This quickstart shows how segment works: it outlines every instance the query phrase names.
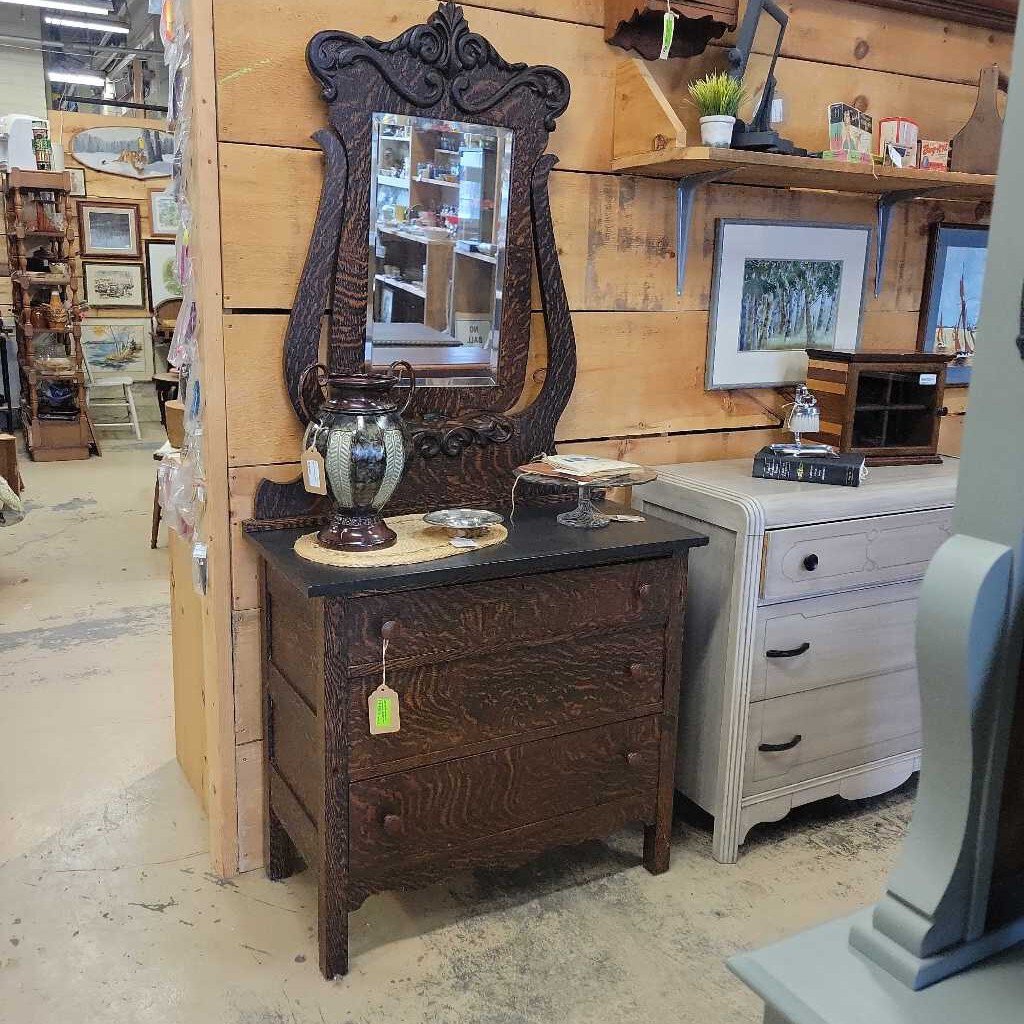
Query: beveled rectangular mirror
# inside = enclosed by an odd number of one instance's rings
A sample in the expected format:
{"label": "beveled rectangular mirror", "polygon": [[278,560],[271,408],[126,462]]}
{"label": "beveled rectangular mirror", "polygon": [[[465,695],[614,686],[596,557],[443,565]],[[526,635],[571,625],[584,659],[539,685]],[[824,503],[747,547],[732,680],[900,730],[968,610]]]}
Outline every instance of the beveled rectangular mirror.
{"label": "beveled rectangular mirror", "polygon": [[414,366],[419,386],[492,386],[498,383],[501,315],[513,133],[505,128],[416,116],[374,113],[369,191],[369,297],[367,305],[366,362],[381,367],[403,359]]}

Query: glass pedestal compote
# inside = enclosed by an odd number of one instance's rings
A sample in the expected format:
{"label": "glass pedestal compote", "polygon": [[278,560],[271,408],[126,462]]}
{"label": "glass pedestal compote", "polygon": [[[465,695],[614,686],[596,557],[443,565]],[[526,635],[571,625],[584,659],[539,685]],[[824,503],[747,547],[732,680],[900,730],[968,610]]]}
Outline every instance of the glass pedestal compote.
{"label": "glass pedestal compote", "polygon": [[572,510],[558,514],[556,518],[560,524],[578,529],[600,529],[608,526],[613,520],[599,510],[594,499],[594,491],[626,486],[633,486],[651,482],[658,477],[654,470],[644,467],[612,477],[582,479],[574,476],[532,472],[524,469],[517,469],[516,474],[519,479],[535,484],[565,488],[576,487],[578,491],[577,506]]}

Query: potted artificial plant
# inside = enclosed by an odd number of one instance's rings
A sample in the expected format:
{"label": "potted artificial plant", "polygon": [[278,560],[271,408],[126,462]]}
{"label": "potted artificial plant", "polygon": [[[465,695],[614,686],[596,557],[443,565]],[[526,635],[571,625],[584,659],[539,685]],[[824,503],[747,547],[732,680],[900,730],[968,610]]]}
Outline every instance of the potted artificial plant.
{"label": "potted artificial plant", "polygon": [[703,78],[690,83],[688,89],[699,111],[702,142],[708,147],[730,147],[733,131],[739,109],[744,97],[742,82],[733,79],[727,72],[711,72]]}

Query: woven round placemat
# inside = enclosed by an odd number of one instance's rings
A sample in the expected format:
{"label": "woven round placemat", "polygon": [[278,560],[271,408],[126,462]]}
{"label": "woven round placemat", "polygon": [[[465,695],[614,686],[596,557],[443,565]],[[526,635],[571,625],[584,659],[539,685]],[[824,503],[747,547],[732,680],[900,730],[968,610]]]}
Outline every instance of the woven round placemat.
{"label": "woven round placemat", "polygon": [[[315,533],[306,534],[297,539],[294,546],[295,553],[306,560],[326,565],[346,568],[406,565],[432,561],[465,553],[473,548],[452,546],[447,530],[426,524],[419,513],[387,519],[387,523],[398,536],[397,543],[390,547],[366,552],[337,551],[322,547],[317,541]],[[503,542],[509,533],[503,525],[497,525],[489,528],[485,535],[473,538],[478,548],[488,547]]]}

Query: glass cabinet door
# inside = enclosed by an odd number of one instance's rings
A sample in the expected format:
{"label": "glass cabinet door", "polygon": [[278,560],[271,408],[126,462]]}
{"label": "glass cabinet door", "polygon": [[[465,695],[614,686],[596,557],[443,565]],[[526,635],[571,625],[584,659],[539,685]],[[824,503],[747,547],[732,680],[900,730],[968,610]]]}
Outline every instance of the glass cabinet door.
{"label": "glass cabinet door", "polygon": [[931,446],[934,441],[937,417],[938,378],[935,373],[906,372],[862,369],[858,375],[851,445],[855,449],[910,448]]}

